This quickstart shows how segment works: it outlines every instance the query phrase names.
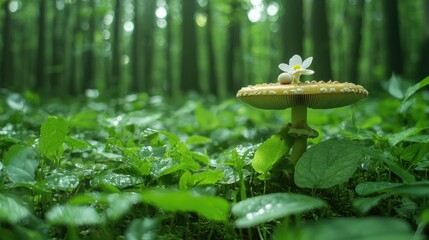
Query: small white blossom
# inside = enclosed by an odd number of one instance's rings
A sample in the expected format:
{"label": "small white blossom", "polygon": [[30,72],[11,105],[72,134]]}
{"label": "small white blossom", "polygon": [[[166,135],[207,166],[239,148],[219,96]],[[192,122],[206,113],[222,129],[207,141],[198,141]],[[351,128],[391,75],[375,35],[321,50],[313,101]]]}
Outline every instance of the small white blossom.
{"label": "small white blossom", "polygon": [[[293,75],[293,83],[299,83],[300,81],[300,75],[310,75],[314,73],[314,71],[309,69],[306,69],[311,65],[313,58],[314,57],[310,57],[302,61],[302,59],[299,55],[295,55],[289,60],[289,64],[287,64],[283,63],[279,64],[279,69],[285,72]],[[280,80],[280,75],[279,78]]]}

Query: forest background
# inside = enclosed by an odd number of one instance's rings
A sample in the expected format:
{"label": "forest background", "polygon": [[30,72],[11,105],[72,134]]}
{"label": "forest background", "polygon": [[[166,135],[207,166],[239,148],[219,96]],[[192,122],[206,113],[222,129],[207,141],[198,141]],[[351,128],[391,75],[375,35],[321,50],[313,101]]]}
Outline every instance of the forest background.
{"label": "forest background", "polygon": [[280,71],[277,66],[295,54],[314,57],[312,68],[316,73],[312,77],[317,80],[332,80],[360,83],[371,91],[376,91],[394,74],[412,82],[417,82],[429,74],[429,0],[195,0],[0,0],[1,11],[0,16],[0,87],[21,92],[28,90],[53,97],[78,96],[83,95],[87,89],[96,89],[104,96],[117,97],[136,92],[145,92],[150,94],[176,97],[188,92],[211,94],[222,98],[233,96],[240,87],[250,84],[265,82],[275,82]]}

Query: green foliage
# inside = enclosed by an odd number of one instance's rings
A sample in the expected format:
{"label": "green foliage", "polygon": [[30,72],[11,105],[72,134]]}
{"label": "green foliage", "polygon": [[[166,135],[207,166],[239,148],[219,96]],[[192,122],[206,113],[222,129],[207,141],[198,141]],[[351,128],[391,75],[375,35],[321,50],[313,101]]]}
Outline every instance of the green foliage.
{"label": "green foliage", "polygon": [[273,193],[246,199],[236,204],[232,207],[232,213],[239,218],[235,222],[235,226],[241,228],[251,227],[274,219],[283,218],[295,214],[300,214],[316,208],[320,208],[326,206],[326,203],[322,200],[304,195],[287,193]]}
{"label": "green foliage", "polygon": [[391,97],[367,100],[348,108],[325,110],[309,110],[308,124],[320,132],[320,137],[309,141],[309,148],[294,168],[288,163],[291,140],[283,127],[290,121],[288,111],[263,111],[246,106],[235,100],[218,102],[191,95],[185,102],[168,103],[168,99],[147,96],[137,105],[136,95],[110,102],[91,97],[81,101],[64,103],[52,100],[46,103],[36,101],[38,95],[10,93],[0,97],[0,145],[0,234],[13,239],[97,239],[110,237],[136,239],[198,239],[205,235],[209,239],[252,239],[256,238],[299,239],[322,239],[348,238],[371,239],[363,229],[381,239],[391,237],[391,232],[399,239],[407,239],[414,234],[418,240],[429,222],[429,209],[426,202],[429,186],[427,175],[429,168],[429,136],[426,113],[429,96],[423,87],[404,100]]}
{"label": "green foliage", "polygon": [[357,145],[347,141],[341,140],[327,140],[309,149],[296,164],[294,179],[297,186],[305,188],[328,188],[345,182],[352,177],[358,166],[358,163],[362,161],[362,146]]}

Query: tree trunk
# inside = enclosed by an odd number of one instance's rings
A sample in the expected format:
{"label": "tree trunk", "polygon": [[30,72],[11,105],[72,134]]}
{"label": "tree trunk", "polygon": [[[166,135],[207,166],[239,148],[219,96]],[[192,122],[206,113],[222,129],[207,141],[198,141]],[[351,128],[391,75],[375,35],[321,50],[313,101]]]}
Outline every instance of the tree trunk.
{"label": "tree trunk", "polygon": [[45,52],[46,42],[46,0],[39,0],[39,5],[38,28],[38,42],[36,62],[36,89],[45,91],[45,87],[47,86],[46,81],[46,56]]}
{"label": "tree trunk", "polygon": [[283,0],[283,4],[284,12],[280,17],[280,21],[281,27],[280,32],[282,51],[282,58],[284,62],[287,62],[294,54],[303,55],[303,40],[304,34],[303,11],[303,0]]}
{"label": "tree trunk", "polygon": [[182,0],[182,42],[181,65],[181,76],[180,80],[181,88],[182,92],[197,91],[197,93],[200,89],[198,74],[197,51],[197,39],[195,22],[194,18],[196,11],[196,1],[190,0]]}
{"label": "tree trunk", "polygon": [[348,6],[347,9],[350,10],[350,19],[351,31],[350,44],[348,48],[350,51],[349,57],[347,59],[348,66],[346,72],[346,77],[345,81],[357,83],[359,78],[358,70],[359,68],[359,64],[361,45],[362,34],[361,33],[363,18],[363,8],[364,0],[357,0],[355,6]]}
{"label": "tree trunk", "polygon": [[14,73],[13,55],[12,50],[11,18],[10,12],[8,8],[9,4],[9,0],[3,3],[3,11],[4,15],[2,23],[2,53],[0,57],[1,62],[0,65],[1,66],[0,71],[0,87],[4,87],[7,88],[11,87],[11,86],[14,81],[13,77]]}
{"label": "tree trunk", "polygon": [[421,46],[420,57],[419,56],[418,69],[417,80],[419,81],[424,78],[428,76],[429,76],[429,54],[428,56],[429,48],[429,0],[424,0],[423,4],[424,18],[424,24],[425,28],[424,30],[425,36]]}
{"label": "tree trunk", "polygon": [[397,0],[383,0],[384,23],[385,23],[384,30],[384,40],[386,48],[386,68],[387,74],[395,73],[399,75],[403,73],[402,52],[400,37]]}
{"label": "tree trunk", "polygon": [[209,0],[207,3],[206,9],[207,13],[207,23],[206,27],[207,41],[208,55],[208,59],[209,89],[210,93],[214,94],[215,96],[219,96],[218,83],[219,80],[217,75],[216,60],[216,53],[213,40],[214,37],[213,32],[213,22],[212,9],[212,4]]}
{"label": "tree trunk", "polygon": [[95,66],[96,68],[95,60],[96,62],[95,53],[95,41],[96,19],[96,11],[95,0],[91,0],[89,1],[91,12],[89,21],[88,38],[88,47],[85,51],[83,55],[83,63],[84,61],[83,70],[83,81],[82,88],[83,91],[87,89],[95,87]]}
{"label": "tree trunk", "polygon": [[118,96],[120,92],[119,89],[120,89],[121,67],[120,55],[121,35],[121,0],[116,0],[115,2],[113,27],[112,46],[112,69],[111,82],[112,83],[108,84],[112,96]]}
{"label": "tree trunk", "polygon": [[231,9],[231,13],[230,20],[228,28],[227,43],[226,64],[226,77],[227,83],[226,85],[229,93],[235,93],[241,86],[240,80],[242,80],[243,72],[242,52],[241,39],[240,15],[241,5],[240,1],[234,0],[230,3]]}
{"label": "tree trunk", "polygon": [[142,55],[140,46],[141,42],[142,29],[140,17],[141,17],[140,8],[141,10],[141,0],[134,0],[133,5],[134,3],[134,29],[132,39],[132,56],[131,66],[132,76],[132,91],[136,91],[138,92],[142,90],[142,75],[141,68],[142,70],[141,57]]}
{"label": "tree trunk", "polygon": [[313,47],[314,59],[315,59],[311,69],[315,71],[315,75],[317,76],[317,79],[326,80],[330,80],[332,77],[332,73],[330,51],[330,43],[328,23],[327,17],[326,6],[326,0],[313,0],[311,11],[311,17],[310,21],[311,29],[311,39]]}
{"label": "tree trunk", "polygon": [[172,19],[172,9],[173,9],[171,0],[167,0],[168,13],[167,16],[166,43],[166,50],[165,54],[166,60],[166,76],[165,89],[168,96],[174,96],[175,94],[174,88],[173,69],[172,52],[173,40],[172,36],[173,30],[172,24],[173,26]]}
{"label": "tree trunk", "polygon": [[142,41],[144,54],[143,55],[143,63],[142,68],[143,66],[144,82],[144,90],[148,92],[152,91],[153,64],[154,54],[154,37],[155,17],[156,1],[144,1],[143,22],[142,29],[143,37]]}

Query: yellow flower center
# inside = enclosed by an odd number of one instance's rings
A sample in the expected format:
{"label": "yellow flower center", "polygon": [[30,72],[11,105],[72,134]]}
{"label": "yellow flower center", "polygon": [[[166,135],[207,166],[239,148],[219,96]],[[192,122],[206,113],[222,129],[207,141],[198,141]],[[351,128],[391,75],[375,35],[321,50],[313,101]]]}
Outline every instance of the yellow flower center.
{"label": "yellow flower center", "polygon": [[301,69],[301,65],[297,64],[298,65],[293,66],[293,70]]}

